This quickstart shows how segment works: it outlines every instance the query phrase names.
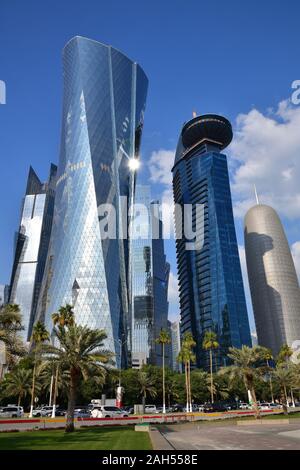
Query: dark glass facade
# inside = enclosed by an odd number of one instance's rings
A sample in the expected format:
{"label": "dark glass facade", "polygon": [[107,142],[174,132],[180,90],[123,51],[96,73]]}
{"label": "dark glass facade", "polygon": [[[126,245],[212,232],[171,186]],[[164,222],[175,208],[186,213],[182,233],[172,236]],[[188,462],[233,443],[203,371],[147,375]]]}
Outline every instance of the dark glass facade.
{"label": "dark glass facade", "polygon": [[[240,264],[232,209],[232,205],[226,156],[220,151],[230,143],[232,136],[231,125],[226,119],[215,115],[198,116],[184,125],[178,144],[173,171],[173,189],[175,202],[183,208],[184,204],[192,204],[192,228],[203,242],[193,250],[186,250],[187,238],[176,239],[181,318],[181,334],[187,331],[192,332],[196,342],[196,365],[207,370],[209,366],[209,357],[202,347],[205,331],[211,330],[216,332],[220,346],[214,353],[215,365],[220,366],[228,364],[226,355],[230,346],[239,347],[243,345],[251,345],[251,339]],[[178,214],[175,221],[177,235],[181,224],[184,226],[183,218]],[[196,220],[196,204],[202,204],[201,216]]]}
{"label": "dark glass facade", "polygon": [[22,203],[21,218],[19,229],[15,237],[15,250],[8,303],[18,304],[22,315],[22,323],[25,329],[21,334],[25,342],[30,340],[32,331],[32,327],[36,316],[37,303],[41,288],[45,267],[50,239],[53,217],[55,194],[55,187],[57,168],[55,165],[51,165],[49,179],[45,184],[41,182],[32,168],[30,168],[27,184],[26,193]]}
{"label": "dark glass facade", "polygon": [[[142,69],[120,52],[111,47],[86,38],[75,37],[67,43],[63,52],[64,86],[61,148],[59,165],[53,229],[47,268],[39,313],[48,327],[52,327],[51,314],[67,303],[73,305],[77,322],[93,328],[103,328],[107,334],[106,347],[116,354],[117,366],[120,360],[118,340],[122,341],[124,348],[122,356],[123,366],[127,360],[125,342],[129,327],[128,271],[129,259],[128,241],[121,232],[126,224],[123,219],[127,214],[121,211],[120,196],[128,196],[128,205],[132,199],[135,178],[129,168],[128,158],[138,157],[144,113],[148,81]],[[115,239],[101,237],[98,210],[101,204],[111,204],[117,212],[117,235]]]}
{"label": "dark glass facade", "polygon": [[[131,304],[132,308],[131,316],[132,340],[132,367],[139,367],[143,364],[150,364],[161,365],[161,347],[154,342],[160,331],[167,328],[168,308],[168,288],[169,268],[164,251],[164,244],[162,236],[162,223],[160,216],[158,202],[151,204],[151,194],[149,186],[137,185],[135,195],[136,212],[132,224],[132,238],[131,242],[132,262]],[[154,217],[156,217],[156,224],[159,232],[154,236]]]}

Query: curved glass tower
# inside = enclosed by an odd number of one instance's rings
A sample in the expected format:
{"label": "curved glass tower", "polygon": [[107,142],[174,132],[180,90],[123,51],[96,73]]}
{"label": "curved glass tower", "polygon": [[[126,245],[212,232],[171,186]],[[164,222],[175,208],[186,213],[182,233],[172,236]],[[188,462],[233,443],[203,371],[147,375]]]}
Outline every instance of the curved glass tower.
{"label": "curved glass tower", "polygon": [[[230,122],[221,116],[213,115],[196,116],[184,125],[178,143],[173,171],[173,181],[174,201],[185,211],[186,204],[192,205],[192,217],[184,219],[177,211],[175,217],[178,273],[181,317],[181,333],[191,331],[197,344],[195,349],[197,367],[209,368],[209,357],[202,347],[205,331],[211,330],[216,332],[220,346],[214,353],[215,365],[227,365],[227,354],[229,346],[240,347],[244,344],[251,345],[251,339],[235,230],[226,156],[220,152],[232,141],[232,130]],[[188,221],[200,242],[196,243],[194,249],[187,249],[187,239],[185,229]],[[183,226],[184,232],[181,239],[179,235]],[[202,210],[197,213],[197,204]]]}
{"label": "curved glass tower", "polygon": [[[129,169],[128,158],[138,157],[148,82],[142,69],[120,52],[111,47],[86,38],[76,37],[68,42],[63,51],[64,88],[61,146],[53,227],[47,274],[44,280],[45,291],[41,298],[40,313],[51,330],[51,314],[67,303],[73,305],[77,322],[91,327],[104,329],[107,335],[106,347],[118,354],[120,341],[124,343],[128,333],[128,272],[129,254],[127,234],[126,207],[121,210],[121,196],[127,196],[127,205],[132,200],[135,176]],[[98,209],[101,204],[113,204],[117,216],[116,239],[101,236]],[[126,362],[126,354],[122,354],[122,361]],[[120,366],[120,355],[115,358]]]}
{"label": "curved glass tower", "polygon": [[300,339],[300,291],[294,264],[286,237],[279,217],[272,207],[262,204],[258,204],[250,209],[245,216],[245,248],[248,274],[254,313],[259,345],[270,348],[276,357],[282,345],[287,344],[292,347],[293,342]]}

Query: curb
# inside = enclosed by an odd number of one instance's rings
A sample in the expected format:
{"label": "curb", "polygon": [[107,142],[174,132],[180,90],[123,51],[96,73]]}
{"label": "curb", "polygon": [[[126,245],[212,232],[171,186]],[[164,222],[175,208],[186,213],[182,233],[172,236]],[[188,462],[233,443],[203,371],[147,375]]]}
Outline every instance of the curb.
{"label": "curb", "polygon": [[174,448],[157,428],[152,428],[149,432],[149,434],[153,450],[174,450]]}

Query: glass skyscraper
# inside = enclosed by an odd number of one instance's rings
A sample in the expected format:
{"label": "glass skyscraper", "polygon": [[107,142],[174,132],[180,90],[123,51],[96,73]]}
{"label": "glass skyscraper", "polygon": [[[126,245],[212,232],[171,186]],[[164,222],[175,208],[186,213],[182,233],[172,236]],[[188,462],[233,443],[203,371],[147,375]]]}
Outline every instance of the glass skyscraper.
{"label": "glass skyscraper", "polygon": [[[240,347],[244,345],[251,345],[251,339],[233,216],[227,162],[226,156],[221,151],[232,141],[232,130],[230,122],[223,117],[215,115],[205,115],[195,117],[184,125],[178,143],[173,171],[173,183],[174,201],[183,209],[185,204],[192,204],[191,217],[184,220],[178,212],[175,218],[177,254],[181,318],[181,334],[191,330],[196,342],[196,366],[207,369],[209,365],[208,353],[203,350],[202,343],[205,332],[211,330],[216,332],[220,346],[214,355],[216,366],[225,365],[229,362],[226,356],[229,346]],[[195,243],[195,249],[187,249],[188,238],[184,235],[180,238],[180,227],[186,228],[188,221],[201,242]],[[196,206],[201,204],[201,210],[197,213]]]}
{"label": "glass skyscraper", "polygon": [[[67,303],[74,306],[75,318],[78,323],[105,330],[107,337],[105,346],[116,354],[117,367],[120,361],[118,340],[123,344],[122,363],[126,364],[127,358],[125,344],[129,326],[128,287],[129,243],[126,237],[126,225],[127,210],[121,207],[121,196],[127,196],[127,205],[131,204],[135,177],[128,165],[129,158],[138,157],[142,130],[148,81],[141,67],[114,48],[83,37],[75,37],[68,42],[63,52],[64,88],[61,145],[53,228],[43,294],[41,298],[39,313],[49,329],[52,328],[51,314]],[[104,204],[110,204],[115,208],[117,216],[117,238],[104,238],[100,225],[99,207]]]}
{"label": "glass skyscraper", "polygon": [[[131,285],[131,309],[132,351],[131,358],[133,367],[140,367],[144,364],[151,364],[160,365],[162,361],[160,346],[155,343],[160,331],[167,328],[168,308],[168,288],[169,268],[164,251],[164,244],[162,236],[162,222],[160,218],[158,202],[151,202],[150,186],[137,185],[135,195],[135,213],[132,223],[132,233],[131,248],[132,252]],[[154,234],[154,218],[156,218],[157,234]]]}
{"label": "glass skyscraper", "polygon": [[30,167],[26,191],[22,206],[20,226],[15,238],[15,248],[8,303],[18,304],[22,315],[22,322],[24,330],[21,334],[25,342],[30,340],[32,331],[32,327],[35,320],[38,297],[40,293],[50,239],[53,216],[55,193],[55,187],[57,167],[51,164],[49,179],[46,183],[42,183],[32,168]]}

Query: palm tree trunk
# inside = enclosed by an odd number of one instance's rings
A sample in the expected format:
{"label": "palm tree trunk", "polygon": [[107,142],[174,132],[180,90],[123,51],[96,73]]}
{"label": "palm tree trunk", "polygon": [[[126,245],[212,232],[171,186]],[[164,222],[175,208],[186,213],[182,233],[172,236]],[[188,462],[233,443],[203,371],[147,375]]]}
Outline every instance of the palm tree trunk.
{"label": "palm tree trunk", "polygon": [[286,406],[289,407],[288,399],[286,387],[284,384],[284,393],[286,402]]}
{"label": "palm tree trunk", "polygon": [[[272,378],[270,373],[269,377],[269,381],[271,396],[272,403],[274,403],[273,387]],[[266,360],[268,368],[270,368],[269,361],[267,358],[267,362]]]}
{"label": "palm tree trunk", "polygon": [[191,382],[190,365],[190,361],[188,361],[188,400],[189,404],[188,411],[191,412],[192,412],[192,403],[191,386]]}
{"label": "palm tree trunk", "polygon": [[162,347],[162,354],[163,372],[163,411],[164,415],[166,413],[165,398],[165,346],[163,342]]}
{"label": "palm tree trunk", "polygon": [[33,411],[34,403],[35,385],[36,367],[36,354],[35,356],[33,372],[33,378],[31,394],[31,404],[30,409],[29,418],[32,418],[33,414],[32,415]]}
{"label": "palm tree trunk", "polygon": [[22,393],[20,392],[18,396],[18,406],[20,406],[21,402]]}
{"label": "palm tree trunk", "polygon": [[284,415],[288,415],[287,405],[287,401],[286,390],[284,386],[282,386],[281,389],[281,395],[282,407]]}
{"label": "palm tree trunk", "polygon": [[253,384],[250,388],[250,392],[253,400],[253,404],[255,413],[255,417],[256,419],[260,418],[260,411],[257,402],[255,390],[253,386]]}
{"label": "palm tree trunk", "polygon": [[53,403],[52,413],[51,417],[54,418],[55,418],[56,406],[56,402],[58,387],[58,378],[59,366],[57,363],[55,378],[54,390]]}
{"label": "palm tree trunk", "polygon": [[291,395],[292,406],[295,407],[294,395],[293,392],[292,388],[290,389]]}
{"label": "palm tree trunk", "polygon": [[145,414],[146,397],[146,393],[144,391],[142,398],[142,404],[143,410],[143,414]]}
{"label": "palm tree trunk", "polygon": [[189,408],[189,395],[188,378],[188,364],[189,363],[185,362],[185,377],[186,393],[186,412],[188,412]]}
{"label": "palm tree trunk", "polygon": [[79,375],[78,371],[74,368],[72,368],[70,372],[71,372],[70,383],[70,389],[69,393],[68,406],[66,424],[65,432],[73,432],[74,430],[74,410],[76,405],[77,391],[79,379]]}
{"label": "palm tree trunk", "polygon": [[213,372],[212,355],[212,349],[210,349],[210,376],[211,388],[210,386],[211,392],[211,403],[214,403],[213,385]]}

